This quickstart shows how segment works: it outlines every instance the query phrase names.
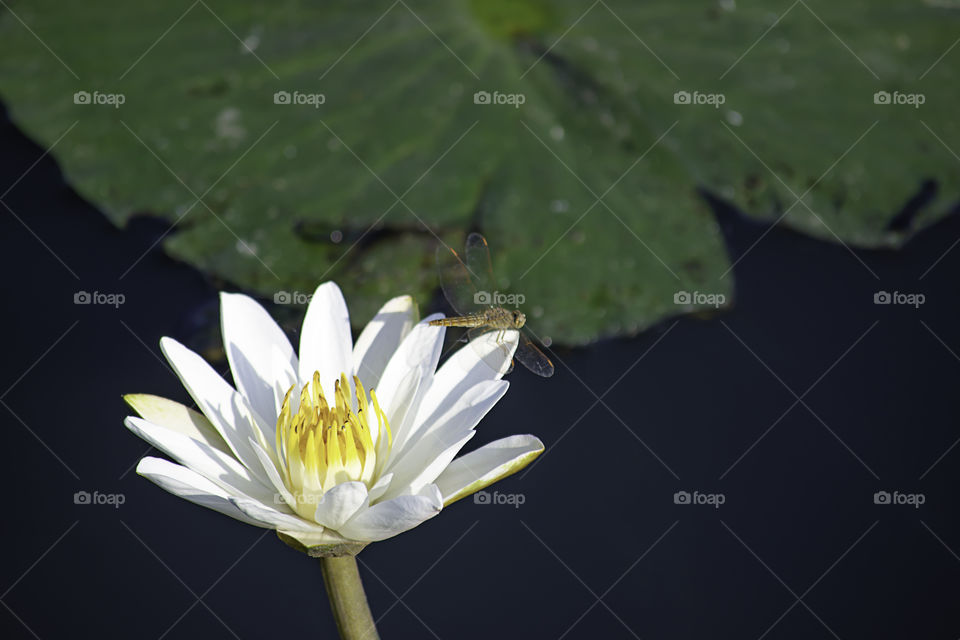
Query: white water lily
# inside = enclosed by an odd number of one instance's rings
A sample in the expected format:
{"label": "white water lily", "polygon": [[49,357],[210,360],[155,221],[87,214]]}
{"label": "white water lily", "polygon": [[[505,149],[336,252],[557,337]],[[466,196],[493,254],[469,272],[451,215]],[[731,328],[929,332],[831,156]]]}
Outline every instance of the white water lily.
{"label": "white water lily", "polygon": [[125,397],[141,417],[127,417],[126,426],[176,461],[146,456],[136,471],[173,494],[256,526],[276,529],[285,541],[315,556],[354,553],[365,544],[395,536],[436,515],[445,506],[523,468],[543,451],[543,444],[533,435],[516,435],[492,442],[456,459],[457,454],[475,434],[475,426],[504,394],[509,384],[501,378],[509,367],[518,336],[515,330],[499,337],[493,332],[458,350],[438,369],[445,328],[427,325],[434,315],[417,324],[415,303],[407,295],[388,301],[353,343],[346,304],[336,283],[321,284],[309,304],[302,330],[298,357],[283,332],[262,306],[246,295],[221,293],[222,334],[235,388],[199,356],[171,338],[162,338],[161,349],[202,413],[161,397],[139,394]]}

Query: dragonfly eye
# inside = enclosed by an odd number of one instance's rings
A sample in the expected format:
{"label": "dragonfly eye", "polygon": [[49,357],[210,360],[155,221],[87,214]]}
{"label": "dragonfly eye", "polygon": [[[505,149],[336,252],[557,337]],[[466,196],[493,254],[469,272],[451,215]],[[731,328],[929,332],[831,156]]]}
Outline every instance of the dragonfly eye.
{"label": "dragonfly eye", "polygon": [[514,310],[513,313],[513,320],[515,325],[518,329],[523,327],[525,323],[525,314],[518,310]]}

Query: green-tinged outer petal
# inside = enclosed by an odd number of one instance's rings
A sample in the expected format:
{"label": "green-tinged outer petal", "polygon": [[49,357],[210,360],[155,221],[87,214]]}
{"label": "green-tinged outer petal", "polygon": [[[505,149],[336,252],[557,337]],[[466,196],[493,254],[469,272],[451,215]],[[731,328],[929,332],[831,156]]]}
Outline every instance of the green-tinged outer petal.
{"label": "green-tinged outer petal", "polygon": [[543,452],[544,444],[533,435],[514,435],[488,444],[453,461],[437,479],[436,483],[444,496],[444,507],[449,505],[523,469]]}
{"label": "green-tinged outer petal", "polygon": [[327,531],[320,534],[313,534],[293,531],[277,530],[278,538],[291,547],[311,557],[329,557],[356,556],[368,543],[347,540]]}
{"label": "green-tinged outer petal", "polygon": [[150,394],[129,394],[122,396],[128,405],[142,417],[149,422],[178,432],[207,444],[232,457],[233,454],[227,444],[207,418],[200,413],[184,405],[174,401]]}

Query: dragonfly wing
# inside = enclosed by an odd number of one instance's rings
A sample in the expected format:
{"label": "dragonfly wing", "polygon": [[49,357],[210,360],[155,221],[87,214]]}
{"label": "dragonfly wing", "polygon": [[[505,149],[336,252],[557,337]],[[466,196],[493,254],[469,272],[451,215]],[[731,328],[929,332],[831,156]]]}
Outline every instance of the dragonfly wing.
{"label": "dragonfly wing", "polygon": [[[437,261],[442,289],[448,301],[457,313],[464,315],[477,313],[491,306],[491,297],[496,286],[492,270],[489,248],[485,238],[480,233],[470,233],[466,240],[463,258],[449,247],[437,247]],[[517,349],[514,357],[534,373],[543,377],[551,377],[554,372],[554,366],[548,357],[521,331]],[[470,343],[463,348],[481,349],[479,337],[492,331],[499,331],[486,326],[471,329],[465,333]],[[481,361],[493,368],[496,358],[491,359],[489,353],[478,352]],[[514,362],[512,358],[507,373],[514,369]],[[503,347],[506,351],[509,347],[505,342]]]}
{"label": "dragonfly wing", "polygon": [[489,248],[488,244],[484,236],[475,232],[468,235],[465,245],[465,264],[474,282],[480,290],[490,293],[497,288],[493,274]]}
{"label": "dragonfly wing", "polygon": [[554,373],[554,366],[550,359],[534,344],[524,332],[520,332],[520,341],[514,356],[516,360],[518,360],[528,369],[537,375],[544,377],[551,377]]}
{"label": "dragonfly wing", "polygon": [[477,291],[472,281],[467,267],[457,252],[447,246],[438,246],[437,251],[437,265],[442,290],[446,298],[457,314],[468,315],[477,311],[478,307],[475,301]]}

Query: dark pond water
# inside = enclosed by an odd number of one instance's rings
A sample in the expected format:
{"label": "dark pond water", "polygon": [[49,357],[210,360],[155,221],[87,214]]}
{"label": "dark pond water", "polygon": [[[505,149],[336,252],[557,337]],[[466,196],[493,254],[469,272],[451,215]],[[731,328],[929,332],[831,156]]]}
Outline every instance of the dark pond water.
{"label": "dark pond water", "polygon": [[[495,487],[502,494],[523,494],[522,507],[461,502],[415,531],[373,546],[360,556],[371,603],[385,638],[704,638],[957,637],[960,632],[960,526],[956,494],[960,479],[960,344],[957,285],[960,248],[946,253],[960,237],[960,219],[953,217],[922,233],[901,252],[855,251],[746,222],[735,211],[716,207],[734,257],[765,235],[737,266],[736,304],[730,311],[708,318],[680,318],[639,336],[556,353],[557,376],[547,381],[517,370],[509,393],[483,423],[478,443],[518,432],[537,433],[548,450],[533,467]],[[165,334],[200,345],[209,342],[201,329],[216,318],[216,286],[154,249],[121,281],[118,277],[157,240],[165,226],[143,219],[120,232],[65,185],[54,162],[4,118],[0,125],[0,189],[6,192],[0,224],[4,345],[0,378],[5,513],[0,561],[0,637],[194,638],[335,637],[318,566],[269,535],[176,499],[130,471],[146,447],[123,427],[125,392],[146,391],[185,401],[187,396],[160,357],[157,341]],[[81,490],[124,494],[122,507],[74,505],[73,494]],[[872,304],[878,290],[925,294],[921,308]],[[73,305],[79,290],[123,293],[121,307]],[[877,491],[922,496],[922,506],[874,504]],[[674,504],[680,491],[715,502],[722,505]]]}

